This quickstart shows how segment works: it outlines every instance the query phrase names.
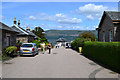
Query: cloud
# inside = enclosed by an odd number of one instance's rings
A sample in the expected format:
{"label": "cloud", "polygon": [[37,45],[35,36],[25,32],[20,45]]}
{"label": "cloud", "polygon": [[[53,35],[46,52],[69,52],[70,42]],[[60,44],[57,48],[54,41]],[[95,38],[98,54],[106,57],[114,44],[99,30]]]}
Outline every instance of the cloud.
{"label": "cloud", "polygon": [[66,19],[62,19],[60,20],[59,18],[58,23],[65,24],[78,24],[82,22],[82,20],[80,19],[74,18],[70,19],[72,18],[68,18]]}
{"label": "cloud", "polygon": [[81,7],[79,7],[79,13],[90,14],[96,14],[101,13],[106,10],[108,9],[108,7],[101,5],[89,4],[87,4]]}
{"label": "cloud", "polygon": [[1,14],[0,16],[0,20],[3,20],[4,18]]}
{"label": "cloud", "polygon": [[67,16],[67,15],[60,13],[55,15],[57,19],[58,18],[66,18]]}
{"label": "cloud", "polygon": [[29,16],[28,18],[32,20],[36,20],[37,18],[34,16]]}
{"label": "cloud", "polygon": [[89,20],[94,20],[94,17],[92,15],[88,15],[86,18]]}
{"label": "cloud", "polygon": [[40,15],[31,16],[33,15],[27,16],[29,17],[24,19],[30,20],[34,20],[47,21],[51,21],[55,23],[64,24],[68,24],[68,25],[72,24],[73,25],[81,23],[83,21],[81,19],[68,17],[67,15],[60,13],[58,13],[54,15],[48,15],[44,13],[45,14],[41,13]]}
{"label": "cloud", "polygon": [[79,7],[78,12],[80,15],[85,15],[88,20],[93,20],[102,16],[102,13],[107,10],[109,10],[107,6],[100,5],[90,4],[86,4],[86,5]]}

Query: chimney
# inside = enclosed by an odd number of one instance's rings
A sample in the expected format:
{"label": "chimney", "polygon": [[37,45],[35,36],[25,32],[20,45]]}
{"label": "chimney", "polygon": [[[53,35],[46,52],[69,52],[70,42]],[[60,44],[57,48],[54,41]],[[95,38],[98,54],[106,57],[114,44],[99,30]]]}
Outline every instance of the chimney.
{"label": "chimney", "polygon": [[30,27],[26,27],[28,28],[25,30],[30,31]]}
{"label": "chimney", "polygon": [[16,19],[17,18],[14,18],[14,22],[15,26],[17,22]]}
{"label": "chimney", "polygon": [[20,26],[20,20],[18,20],[18,26]]}

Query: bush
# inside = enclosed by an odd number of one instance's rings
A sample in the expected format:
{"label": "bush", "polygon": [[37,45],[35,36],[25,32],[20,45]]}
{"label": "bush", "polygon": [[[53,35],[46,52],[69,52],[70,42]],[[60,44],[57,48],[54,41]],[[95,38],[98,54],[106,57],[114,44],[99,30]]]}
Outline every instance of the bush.
{"label": "bush", "polygon": [[13,56],[14,54],[15,52],[16,54],[17,48],[16,46],[11,46],[5,49],[5,53],[9,56]]}
{"label": "bush", "polygon": [[39,40],[34,40],[33,43],[37,43],[35,44],[39,47],[41,47],[40,42]]}
{"label": "bush", "polygon": [[92,41],[96,41],[97,38],[94,33],[90,32],[86,32],[86,31],[82,33],[78,36],[81,38],[90,39]]}
{"label": "bush", "polygon": [[89,57],[98,62],[107,66],[111,68],[115,71],[120,72],[120,43],[118,42],[85,42],[84,45],[83,50],[83,54]]}
{"label": "bush", "polygon": [[75,51],[79,51],[79,47],[83,47],[85,41],[89,41],[89,39],[82,38],[78,38],[74,40],[71,44],[72,49],[77,50]]}

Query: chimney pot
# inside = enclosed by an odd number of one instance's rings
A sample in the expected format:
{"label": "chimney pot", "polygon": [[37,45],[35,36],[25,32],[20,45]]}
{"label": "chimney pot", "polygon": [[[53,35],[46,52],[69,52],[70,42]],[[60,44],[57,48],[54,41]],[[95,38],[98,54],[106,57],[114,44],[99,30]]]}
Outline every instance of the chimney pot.
{"label": "chimney pot", "polygon": [[20,20],[18,20],[18,26],[20,26]]}
{"label": "chimney pot", "polygon": [[16,24],[16,18],[14,18],[14,24]]}

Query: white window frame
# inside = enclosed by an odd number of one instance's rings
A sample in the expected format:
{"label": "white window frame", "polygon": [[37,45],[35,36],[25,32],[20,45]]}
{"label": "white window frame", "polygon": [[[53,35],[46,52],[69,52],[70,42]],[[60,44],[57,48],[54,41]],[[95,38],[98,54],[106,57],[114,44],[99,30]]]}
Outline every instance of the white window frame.
{"label": "white window frame", "polygon": [[109,42],[112,42],[113,40],[113,30],[110,30],[109,33]]}
{"label": "white window frame", "polygon": [[103,30],[103,42],[105,42],[105,32]]}

